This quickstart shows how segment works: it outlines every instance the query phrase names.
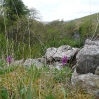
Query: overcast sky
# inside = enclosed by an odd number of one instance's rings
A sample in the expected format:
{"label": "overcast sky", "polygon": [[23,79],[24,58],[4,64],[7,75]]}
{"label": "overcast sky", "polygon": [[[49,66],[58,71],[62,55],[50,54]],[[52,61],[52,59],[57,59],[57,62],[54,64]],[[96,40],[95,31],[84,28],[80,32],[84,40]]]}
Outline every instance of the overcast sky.
{"label": "overcast sky", "polygon": [[99,0],[22,0],[27,7],[28,5],[28,8],[35,8],[39,11],[41,16],[42,16],[42,21],[50,21],[57,20],[57,19],[61,20],[63,19],[64,21],[71,20],[73,19],[82,17],[88,15],[95,13],[97,13],[99,10]]}

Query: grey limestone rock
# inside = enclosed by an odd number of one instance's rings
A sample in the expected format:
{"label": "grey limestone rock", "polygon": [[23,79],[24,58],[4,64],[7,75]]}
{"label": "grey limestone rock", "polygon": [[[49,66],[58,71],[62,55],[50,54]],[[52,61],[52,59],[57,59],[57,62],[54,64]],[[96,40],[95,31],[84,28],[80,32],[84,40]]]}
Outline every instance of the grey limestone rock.
{"label": "grey limestone rock", "polygon": [[99,75],[99,66],[98,66],[95,71],[95,74],[98,75]]}
{"label": "grey limestone rock", "polygon": [[42,67],[43,66],[45,65],[38,60],[40,59],[32,59],[30,58],[26,60],[25,61],[23,65],[23,66],[28,67],[32,66],[33,65],[37,67],[38,68]]}
{"label": "grey limestone rock", "polygon": [[99,41],[96,41],[86,40],[84,47],[79,51],[76,57],[77,63],[76,65],[77,69],[76,67],[77,73],[83,74],[90,73],[95,73],[96,68],[99,66]]}
{"label": "grey limestone rock", "polygon": [[71,82],[74,87],[77,86],[81,88],[86,91],[87,91],[87,93],[91,94],[97,97],[98,97],[97,99],[99,99],[99,81],[99,76],[92,73],[82,74],[79,75],[76,71],[76,69],[72,75],[71,80]]}
{"label": "grey limestone rock", "polygon": [[73,56],[74,58],[74,55],[81,49],[77,48],[72,48],[71,46],[67,45],[63,45],[57,48],[51,47],[53,48],[48,48],[45,54],[45,56],[46,60],[52,62],[53,60],[56,61],[61,61],[64,56],[67,56],[69,61]]}

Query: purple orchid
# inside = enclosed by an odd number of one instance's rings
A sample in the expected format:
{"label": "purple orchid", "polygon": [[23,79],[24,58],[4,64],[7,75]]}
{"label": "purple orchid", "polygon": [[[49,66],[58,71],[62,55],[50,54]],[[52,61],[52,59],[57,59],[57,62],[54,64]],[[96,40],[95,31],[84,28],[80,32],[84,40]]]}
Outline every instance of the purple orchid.
{"label": "purple orchid", "polygon": [[62,66],[66,65],[67,61],[68,58],[66,57],[68,56],[64,56],[62,59]]}
{"label": "purple orchid", "polygon": [[7,61],[10,65],[12,61],[12,60],[11,56],[9,56],[7,57]]}

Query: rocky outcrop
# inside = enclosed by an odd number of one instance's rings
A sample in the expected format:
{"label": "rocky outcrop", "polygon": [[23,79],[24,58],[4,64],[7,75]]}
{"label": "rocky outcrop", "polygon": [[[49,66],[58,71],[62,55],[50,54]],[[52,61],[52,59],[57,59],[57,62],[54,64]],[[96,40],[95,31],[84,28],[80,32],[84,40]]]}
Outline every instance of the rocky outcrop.
{"label": "rocky outcrop", "polygon": [[38,60],[40,59],[32,59],[30,58],[26,60],[25,61],[23,65],[23,66],[28,67],[30,67],[32,65],[37,66],[35,67],[40,68],[45,65]]}
{"label": "rocky outcrop", "polygon": [[49,48],[48,48],[45,54],[45,57],[48,63],[49,60],[49,62],[58,61],[58,62],[61,61],[64,56],[67,56],[68,57],[68,61],[69,60],[73,59],[74,55],[77,54],[78,50],[79,52],[79,48],[72,48],[71,46],[67,45],[63,45],[63,46],[58,47],[60,48],[53,48],[55,47]]}
{"label": "rocky outcrop", "polygon": [[61,69],[63,65],[62,64],[62,59],[65,57],[67,57],[66,64],[68,60],[73,60],[71,61],[75,60],[77,58],[74,59],[74,57],[77,53],[79,50],[78,48],[72,48],[71,46],[67,45],[62,45],[64,46],[60,46],[59,48],[51,47],[53,48],[48,48],[46,51],[45,55],[40,58],[34,59],[28,58],[30,59],[22,60],[15,60],[10,64],[13,65],[21,65],[27,67],[31,67],[29,66],[33,65],[39,68],[43,66],[48,66],[50,68],[56,68],[60,70]]}
{"label": "rocky outcrop", "polygon": [[96,41],[86,40],[84,47],[79,51],[76,57],[77,61],[76,68],[77,66],[76,71],[77,69],[77,73],[83,74],[90,73],[95,73],[96,68],[99,66],[99,41]]}
{"label": "rocky outcrop", "polygon": [[64,46],[60,46],[57,50],[57,51],[53,56],[53,57],[56,61],[60,60],[65,56],[69,57],[68,58],[68,60],[72,59],[73,56],[74,58],[74,56],[78,51],[80,49],[76,48],[72,48],[71,46],[67,45],[62,45]]}
{"label": "rocky outcrop", "polygon": [[99,76],[97,75],[92,74],[94,73],[81,74],[79,75],[76,71],[76,69],[72,75],[71,80],[71,84],[72,82],[73,87],[78,86],[78,87],[83,89],[84,90],[88,93],[94,95],[96,97],[98,97],[97,99],[99,99],[99,81]]}
{"label": "rocky outcrop", "polygon": [[72,73],[71,82],[74,87],[77,86],[80,88],[81,88],[86,91],[86,92],[95,96],[96,98],[94,99],[99,99],[99,40],[95,41],[87,40],[86,39],[84,47],[80,50],[76,56],[77,64],[76,62],[75,68],[76,68],[74,72]]}

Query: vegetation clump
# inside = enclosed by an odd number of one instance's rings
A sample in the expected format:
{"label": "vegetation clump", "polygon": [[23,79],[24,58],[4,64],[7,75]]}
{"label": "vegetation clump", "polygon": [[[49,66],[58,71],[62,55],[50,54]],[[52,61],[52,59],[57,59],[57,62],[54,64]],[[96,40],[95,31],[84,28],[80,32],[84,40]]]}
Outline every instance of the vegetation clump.
{"label": "vegetation clump", "polygon": [[8,68],[6,69],[10,72],[5,72],[2,74],[0,74],[0,99],[36,99],[34,98],[41,99],[91,99],[91,96],[89,94],[85,94],[80,88],[74,89],[72,87],[70,83],[70,79],[72,71],[69,67],[65,67],[61,70],[54,69],[50,69],[47,67],[42,67],[41,69],[37,69],[35,66],[31,66],[31,68],[26,68],[19,66],[16,69],[14,66],[12,71]]}

